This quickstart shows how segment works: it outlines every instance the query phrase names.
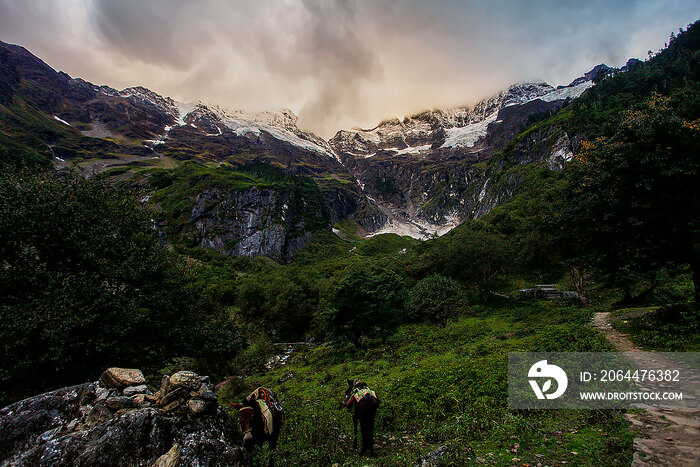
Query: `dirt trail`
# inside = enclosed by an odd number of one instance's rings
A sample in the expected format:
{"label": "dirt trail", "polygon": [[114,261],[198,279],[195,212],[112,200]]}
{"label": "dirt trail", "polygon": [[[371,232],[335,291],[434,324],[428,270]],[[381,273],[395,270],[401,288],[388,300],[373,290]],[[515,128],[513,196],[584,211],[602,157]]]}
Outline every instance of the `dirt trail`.
{"label": "dirt trail", "polygon": [[[638,404],[637,407],[645,411],[625,414],[627,419],[640,433],[634,440],[634,454],[631,466],[700,466],[700,408],[695,399],[665,403],[661,401],[657,404]],[[643,353],[622,333],[612,327],[610,313],[601,312],[595,314],[592,325],[603,333],[616,350],[623,352],[633,352],[629,357],[641,368],[683,368],[683,375],[690,375],[680,387],[685,395],[695,393],[700,385],[700,374],[681,363],[672,361],[664,356]],[[638,358],[633,354],[639,351]]]}

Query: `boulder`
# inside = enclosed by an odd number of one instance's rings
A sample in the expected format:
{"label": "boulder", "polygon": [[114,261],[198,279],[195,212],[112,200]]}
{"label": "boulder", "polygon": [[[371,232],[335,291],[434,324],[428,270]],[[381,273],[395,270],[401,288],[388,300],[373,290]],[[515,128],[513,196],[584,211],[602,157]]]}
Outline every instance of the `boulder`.
{"label": "boulder", "polygon": [[178,405],[190,398],[189,393],[182,388],[179,388],[161,397],[159,401],[159,406],[163,407],[165,411],[166,410],[173,410],[168,408],[170,405],[177,402],[177,406]]}
{"label": "boulder", "polygon": [[146,399],[147,395],[145,394],[137,394],[133,396],[131,396],[131,399],[139,406],[150,406],[152,402]]}
{"label": "boulder", "polygon": [[202,379],[196,373],[189,371],[181,371],[174,374],[169,378],[170,384],[173,388],[177,388],[181,387],[190,390],[197,390],[202,384]]}
{"label": "boulder", "polygon": [[[235,421],[219,406],[212,414],[192,414],[189,409],[185,412],[167,412],[149,407],[139,407],[114,413],[101,402],[96,402],[99,385],[95,383],[86,383],[81,385],[64,388],[17,402],[0,410],[0,466],[103,466],[126,465],[143,467],[173,465],[198,465],[203,467],[216,465],[239,466],[246,465],[247,457],[240,447],[241,437]],[[109,399],[124,397],[110,395]]]}
{"label": "boulder", "polygon": [[135,386],[145,384],[146,380],[141,370],[135,369],[128,369],[112,367],[104,371],[99,380],[100,385],[107,388],[120,388],[128,386]]}
{"label": "boulder", "polygon": [[156,393],[159,397],[163,396],[170,392],[171,387],[170,382],[170,378],[168,375],[164,375],[161,379],[161,383],[160,388]]}
{"label": "boulder", "polygon": [[422,457],[413,465],[416,467],[437,467],[443,465],[443,459],[450,454],[450,450],[448,446],[443,445],[433,451]]}

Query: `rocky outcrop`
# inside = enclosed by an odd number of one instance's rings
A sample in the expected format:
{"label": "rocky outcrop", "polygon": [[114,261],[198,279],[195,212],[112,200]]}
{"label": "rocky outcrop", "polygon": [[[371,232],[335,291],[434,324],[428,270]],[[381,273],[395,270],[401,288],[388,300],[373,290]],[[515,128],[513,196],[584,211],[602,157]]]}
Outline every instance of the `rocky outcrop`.
{"label": "rocky outcrop", "polygon": [[[0,466],[153,466],[197,465],[206,466],[242,466],[246,459],[245,454],[238,446],[241,440],[236,423],[218,404],[208,377],[201,377],[191,372],[180,372],[170,376],[164,376],[159,389],[154,392],[146,385],[124,387],[121,381],[104,387],[100,382],[88,383],[61,389],[19,401],[0,410]],[[118,369],[110,369],[104,373],[112,374]]]}
{"label": "rocky outcrop", "polygon": [[330,220],[327,213],[323,208],[321,195],[308,197],[295,195],[295,193],[279,189],[254,187],[243,191],[233,191],[215,187],[206,190],[196,196],[190,219],[198,233],[196,242],[201,247],[218,249],[225,253],[243,256],[266,256],[279,261],[287,261],[310,240],[312,231],[322,228],[330,230]]}

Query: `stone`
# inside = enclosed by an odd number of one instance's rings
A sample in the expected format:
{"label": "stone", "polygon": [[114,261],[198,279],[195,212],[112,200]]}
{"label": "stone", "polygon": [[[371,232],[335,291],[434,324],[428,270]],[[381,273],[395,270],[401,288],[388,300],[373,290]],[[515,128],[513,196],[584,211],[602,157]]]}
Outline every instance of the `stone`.
{"label": "stone", "polygon": [[132,396],[138,394],[144,394],[148,392],[149,391],[147,386],[145,385],[140,385],[136,386],[129,386],[127,387],[122,391],[125,396]]}
{"label": "stone", "polygon": [[128,369],[112,367],[104,371],[99,380],[99,382],[103,387],[110,388],[119,388],[129,386],[133,386],[145,384],[145,378],[140,369]]}
{"label": "stone", "polygon": [[218,397],[215,393],[211,391],[208,391],[203,394],[202,394],[201,398],[206,402],[216,402],[218,401]]}
{"label": "stone", "polygon": [[196,373],[189,371],[180,371],[170,376],[170,383],[174,388],[181,387],[190,390],[197,390],[202,385],[201,378]]}
{"label": "stone", "polygon": [[101,387],[97,387],[95,395],[96,395],[96,402],[100,402],[105,400],[109,395],[109,390],[105,388]]}
{"label": "stone", "polygon": [[162,407],[162,410],[168,412],[174,411],[182,405],[183,401],[179,400],[176,400]]}
{"label": "stone", "polygon": [[194,414],[199,414],[205,411],[206,410],[206,406],[205,402],[200,400],[193,399],[188,402],[188,407],[190,411]]}
{"label": "stone", "polygon": [[179,446],[176,442],[167,453],[159,457],[154,463],[151,467],[176,467],[180,459],[181,451]]}
{"label": "stone", "polygon": [[84,412],[82,407],[80,411],[84,413],[82,418],[85,423],[89,425],[94,425],[109,419],[112,417],[112,412],[105,406],[101,404],[94,405],[94,407],[90,405],[86,406],[86,410]]}
{"label": "stone", "polygon": [[188,399],[190,394],[182,388],[178,388],[162,397],[160,399],[158,403],[164,407],[169,405],[174,402],[178,402],[180,403]]}
{"label": "stone", "polygon": [[422,467],[436,467],[442,464],[442,459],[450,453],[449,446],[443,445],[419,459],[414,465]]}
{"label": "stone", "polygon": [[133,399],[129,397],[125,396],[114,396],[106,399],[105,404],[110,410],[117,411],[123,409],[135,408],[137,405]]}
{"label": "stone", "polygon": [[132,399],[137,405],[142,406],[149,406],[151,405],[151,401],[146,400],[147,395],[145,394],[137,394],[133,396],[131,396]]}
{"label": "stone", "polygon": [[164,375],[161,379],[161,383],[159,391],[156,393],[160,393],[160,396],[163,396],[169,393],[171,389],[170,382],[170,378],[168,375]]}

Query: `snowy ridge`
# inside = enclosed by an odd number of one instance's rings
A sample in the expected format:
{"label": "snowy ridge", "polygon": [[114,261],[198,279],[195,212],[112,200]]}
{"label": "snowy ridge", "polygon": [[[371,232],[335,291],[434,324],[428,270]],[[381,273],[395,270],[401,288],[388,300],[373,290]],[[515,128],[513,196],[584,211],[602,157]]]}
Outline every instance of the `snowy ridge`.
{"label": "snowy ridge", "polygon": [[498,117],[500,109],[524,104],[539,99],[545,102],[562,101],[579,97],[583,92],[593,86],[593,82],[583,77],[583,81],[577,80],[568,86],[556,88],[544,82],[517,84],[490,98],[481,101],[471,108],[463,107],[441,110],[426,111],[403,119],[386,120],[374,128],[366,129],[341,130],[329,141],[336,152],[360,158],[371,158],[383,151],[394,151],[396,155],[420,154],[429,150],[436,141],[436,131],[444,130],[444,140],[440,149],[458,148],[467,149],[474,148],[479,140],[489,135],[489,125],[499,123]]}
{"label": "snowy ridge", "polygon": [[296,125],[297,117],[291,110],[286,109],[279,112],[248,112],[240,110],[229,110],[216,106],[209,108],[223,124],[239,136],[251,134],[258,136],[264,131],[279,140],[287,142],[302,149],[315,152],[337,159],[336,155],[324,140],[311,134],[299,130]]}
{"label": "snowy ridge", "polygon": [[452,147],[456,148],[463,147],[473,147],[479,139],[486,136],[488,131],[488,126],[492,123],[497,122],[498,114],[498,110],[495,110],[484,119],[475,123],[471,123],[465,126],[446,129],[445,143],[440,147],[447,148]]}
{"label": "snowy ridge", "polygon": [[569,98],[573,99],[578,97],[586,90],[592,87],[595,84],[591,81],[585,81],[576,85],[559,88],[544,95],[539,98],[543,100],[549,102],[559,100],[563,100]]}

